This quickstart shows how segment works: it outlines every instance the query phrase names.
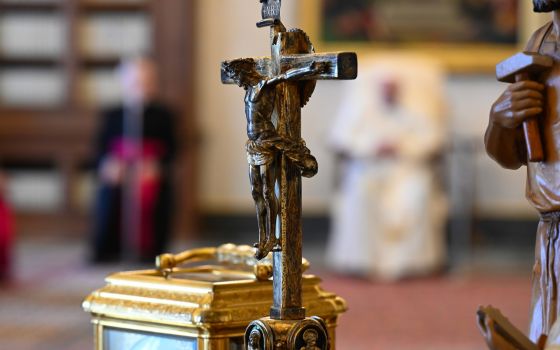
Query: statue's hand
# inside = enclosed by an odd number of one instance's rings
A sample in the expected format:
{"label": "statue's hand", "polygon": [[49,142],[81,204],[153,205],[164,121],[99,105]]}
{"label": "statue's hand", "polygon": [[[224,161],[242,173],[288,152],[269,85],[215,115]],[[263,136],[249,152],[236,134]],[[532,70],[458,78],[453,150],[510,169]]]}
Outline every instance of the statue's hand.
{"label": "statue's hand", "polygon": [[534,81],[524,81],[511,84],[492,106],[490,117],[490,122],[505,128],[512,129],[519,127],[525,120],[535,117],[543,111],[544,98],[543,93],[544,89],[544,85]]}

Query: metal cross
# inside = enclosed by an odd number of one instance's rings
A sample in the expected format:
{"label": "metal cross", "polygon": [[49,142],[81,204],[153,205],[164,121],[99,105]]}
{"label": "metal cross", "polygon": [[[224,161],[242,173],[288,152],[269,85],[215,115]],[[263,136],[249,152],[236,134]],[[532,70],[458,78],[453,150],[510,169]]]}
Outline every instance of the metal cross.
{"label": "metal cross", "polygon": [[[342,80],[355,79],[357,75],[357,56],[353,52],[316,54],[308,36],[301,30],[287,30],[280,21],[280,0],[260,0],[263,4],[263,20],[256,25],[260,27],[271,26],[271,57],[228,61],[222,63],[222,83],[227,84],[236,83],[244,87],[247,91],[245,100],[248,124],[261,125],[256,134],[252,127],[248,127],[248,134],[251,141],[248,150],[260,150],[262,154],[257,153],[250,161],[267,169],[272,166],[276,176],[274,180],[279,191],[278,197],[280,225],[276,229],[276,240],[277,246],[273,254],[273,282],[274,294],[270,317],[276,320],[299,320],[305,318],[305,312],[302,301],[302,230],[301,215],[302,211],[301,178],[309,157],[308,151],[301,139],[301,110],[311,96],[317,80]],[[290,155],[289,150],[294,147],[307,154]],[[234,70],[233,65],[239,67],[244,65],[250,68]],[[273,206],[268,199],[269,213]],[[259,118],[263,120],[255,122]]]}

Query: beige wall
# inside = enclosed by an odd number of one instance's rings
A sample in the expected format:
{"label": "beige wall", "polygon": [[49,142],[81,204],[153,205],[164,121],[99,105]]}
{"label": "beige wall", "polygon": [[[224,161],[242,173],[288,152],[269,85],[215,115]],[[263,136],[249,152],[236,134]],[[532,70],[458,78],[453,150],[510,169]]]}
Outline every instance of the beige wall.
{"label": "beige wall", "polygon": [[[252,200],[250,195],[244,146],[246,139],[246,124],[243,107],[243,90],[236,86],[223,86],[220,82],[219,68],[221,60],[242,57],[258,57],[270,54],[268,29],[257,29],[255,23],[260,17],[260,6],[256,0],[249,7],[246,0],[206,0],[199,2],[198,26],[197,61],[198,70],[196,78],[199,83],[198,98],[198,109],[203,136],[201,175],[201,198],[203,209],[214,211],[252,211]],[[321,163],[321,173],[311,181],[306,181],[305,188],[306,205],[316,208],[323,206],[326,198],[325,193],[330,180],[329,157],[324,150],[323,137],[324,127],[330,116],[326,113],[321,113],[321,105],[327,95],[336,95],[335,87],[322,83],[310,105],[304,112],[304,136]],[[286,1],[283,5],[283,21],[289,26],[294,26],[296,22],[294,1]]]}
{"label": "beige wall", "polygon": [[[268,29],[256,29],[255,24],[260,15],[258,1],[254,0],[250,7],[247,0],[206,0],[199,2],[197,55],[198,108],[203,136],[202,160],[200,171],[201,184],[200,193],[203,210],[209,211],[253,212],[253,205],[249,190],[244,145],[246,139],[242,89],[235,86],[221,86],[219,69],[221,60],[242,57],[264,56],[269,54]],[[489,107],[504,87],[491,76],[456,76],[448,78],[447,91],[450,111],[449,120],[450,138],[469,138],[481,147],[473,160],[476,197],[476,207],[487,216],[503,215],[534,215],[523,199],[524,171],[512,172],[499,169],[484,155],[481,144]],[[327,135],[329,123],[337,109],[344,83],[336,82],[320,82],[310,103],[303,111],[303,135],[320,164],[320,172],[314,179],[304,179],[304,212],[327,212],[332,196],[332,184],[334,180],[334,159],[328,147]],[[296,1],[283,1],[283,19],[288,28],[298,24]],[[458,183],[456,173],[461,171],[460,167],[455,166],[451,183],[456,187]],[[454,201],[462,201],[458,196]]]}

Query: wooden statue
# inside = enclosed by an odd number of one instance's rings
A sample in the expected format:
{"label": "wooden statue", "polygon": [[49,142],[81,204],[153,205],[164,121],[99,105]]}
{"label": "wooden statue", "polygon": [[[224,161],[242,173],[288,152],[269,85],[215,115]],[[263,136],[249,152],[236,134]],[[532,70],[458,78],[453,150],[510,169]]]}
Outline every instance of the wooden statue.
{"label": "wooden statue", "polygon": [[[529,335],[532,342],[536,343],[550,332],[558,317],[560,310],[558,290],[560,274],[560,140],[560,78],[560,50],[558,44],[560,30],[560,0],[533,0],[535,12],[553,12],[553,20],[535,32],[529,42],[524,53],[519,54],[499,64],[497,68],[497,76],[499,80],[512,83],[492,106],[489,123],[485,137],[485,143],[488,154],[502,166],[509,169],[517,169],[523,166],[527,166],[527,179],[526,194],[528,201],[542,214],[537,233],[536,256],[533,272],[533,296]],[[507,349],[502,347],[493,347],[497,349]]]}
{"label": "wooden statue", "polygon": [[302,306],[302,275],[301,176],[311,177],[317,173],[317,163],[301,137],[301,110],[312,95],[317,80],[331,79],[355,79],[357,75],[357,57],[355,53],[315,54],[313,46],[308,36],[300,29],[286,30],[280,19],[281,0],[259,0],[262,4],[262,19],[256,26],[271,28],[271,57],[255,59],[248,58],[222,62],[222,81],[227,84],[238,84],[246,90],[245,100],[248,140],[246,147],[249,165],[252,194],[256,204],[259,230],[259,241],[256,245],[256,256],[259,260],[273,251],[273,303],[269,318],[255,321],[248,327],[245,337],[246,349],[309,349],[327,349],[329,342],[325,325],[320,319],[312,317],[306,319],[305,310]]}

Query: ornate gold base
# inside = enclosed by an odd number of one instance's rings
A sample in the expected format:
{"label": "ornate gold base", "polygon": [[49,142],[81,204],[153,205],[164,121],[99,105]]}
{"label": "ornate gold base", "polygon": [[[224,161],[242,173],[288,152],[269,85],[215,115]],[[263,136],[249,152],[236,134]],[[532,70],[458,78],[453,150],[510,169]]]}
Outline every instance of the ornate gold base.
{"label": "ornate gold base", "polygon": [[320,317],[312,317],[301,320],[277,320],[267,317],[253,322],[248,326],[244,337],[246,350],[326,350],[330,349],[328,331],[325,323]]}

